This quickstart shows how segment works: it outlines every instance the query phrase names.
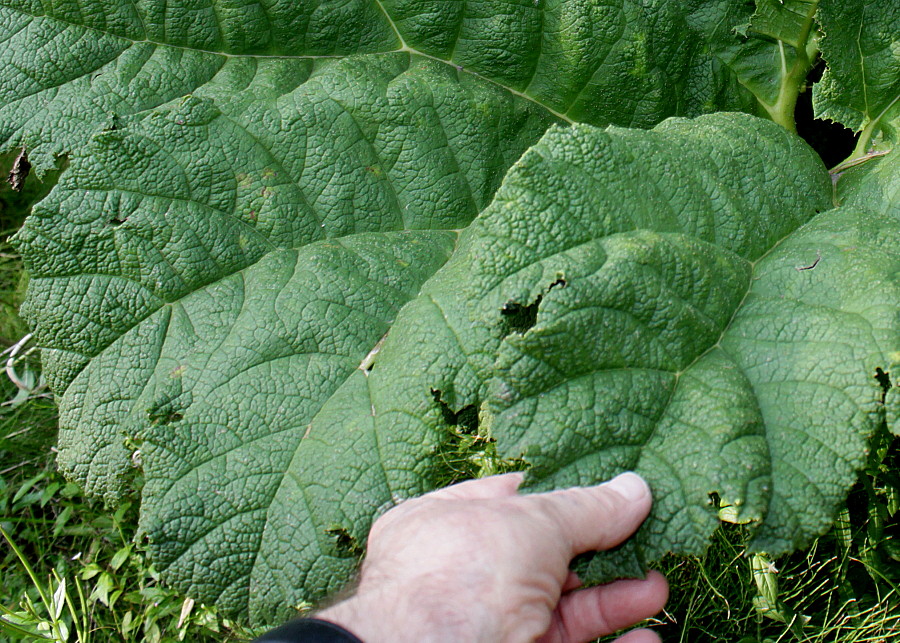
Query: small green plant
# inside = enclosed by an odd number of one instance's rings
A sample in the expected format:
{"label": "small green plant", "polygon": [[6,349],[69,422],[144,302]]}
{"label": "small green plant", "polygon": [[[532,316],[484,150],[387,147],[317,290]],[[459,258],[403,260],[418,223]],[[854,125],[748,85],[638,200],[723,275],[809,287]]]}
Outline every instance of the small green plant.
{"label": "small green plant", "polygon": [[35,572],[24,554],[7,532],[0,527],[0,533],[22,566],[40,598],[40,604],[36,604],[27,592],[23,596],[19,612],[0,605],[0,631],[16,636],[46,639],[58,643],[67,643],[73,630],[79,643],[88,643],[92,638],[91,624],[88,619],[89,615],[82,585],[76,578],[75,585],[77,604],[70,593],[67,580],[59,575],[54,569],[51,573],[51,585],[45,585]]}
{"label": "small green plant", "polygon": [[46,471],[21,483],[7,505],[14,513],[5,513],[0,522],[0,532],[12,553],[5,556],[4,590],[0,596],[0,631],[11,637],[37,637],[62,643],[116,640],[130,642],[170,643],[176,641],[229,641],[249,638],[252,634],[221,618],[216,612],[161,585],[158,574],[148,562],[146,552],[134,538],[135,510],[131,503],[124,503],[110,516],[98,505],[83,498],[75,485],[63,483],[53,471]]}

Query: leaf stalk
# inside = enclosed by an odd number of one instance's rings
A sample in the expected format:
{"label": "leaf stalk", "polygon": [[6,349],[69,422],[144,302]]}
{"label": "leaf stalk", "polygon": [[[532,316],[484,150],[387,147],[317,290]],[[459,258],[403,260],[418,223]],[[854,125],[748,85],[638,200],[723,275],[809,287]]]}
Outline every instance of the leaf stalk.
{"label": "leaf stalk", "polygon": [[782,71],[778,97],[774,104],[769,104],[756,97],[771,119],[792,133],[796,133],[795,111],[798,98],[810,70],[819,52],[818,39],[813,33],[814,17],[818,3],[813,3],[807,15],[797,39],[798,45],[795,49],[796,54],[791,68],[787,68],[785,53],[785,43],[779,40],[778,44],[781,55]]}

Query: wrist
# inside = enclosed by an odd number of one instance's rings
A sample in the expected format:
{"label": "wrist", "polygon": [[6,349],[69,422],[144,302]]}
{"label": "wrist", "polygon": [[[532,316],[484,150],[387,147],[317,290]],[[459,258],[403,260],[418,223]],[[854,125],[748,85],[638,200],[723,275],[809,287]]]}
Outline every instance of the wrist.
{"label": "wrist", "polygon": [[356,594],[314,615],[318,618],[337,624],[353,633],[365,643],[403,643],[407,642],[426,643],[455,643],[459,641],[490,641],[491,637],[479,629],[478,622],[485,622],[467,608],[449,603],[453,599],[443,593],[439,595],[433,590],[419,591],[412,584],[392,590],[388,585],[370,589],[361,588]]}

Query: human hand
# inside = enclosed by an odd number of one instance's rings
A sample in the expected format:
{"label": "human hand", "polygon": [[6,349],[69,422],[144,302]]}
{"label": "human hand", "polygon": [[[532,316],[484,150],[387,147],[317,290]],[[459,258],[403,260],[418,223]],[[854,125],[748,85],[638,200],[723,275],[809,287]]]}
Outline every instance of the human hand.
{"label": "human hand", "polygon": [[[542,643],[570,643],[588,641],[631,625],[662,610],[669,591],[663,575],[652,571],[644,580],[620,580],[607,585],[581,589],[579,578],[568,569],[571,559],[582,552],[612,548],[632,534],[648,515],[651,504],[650,490],[637,474],[624,474],[603,485],[522,496],[516,492],[524,477],[516,473],[469,481],[404,502],[374,522],[357,590],[353,596],[315,615],[319,618],[339,624],[369,643],[386,641],[512,643],[538,640]],[[654,643],[660,639],[650,630],[634,630],[619,639],[620,643]]]}

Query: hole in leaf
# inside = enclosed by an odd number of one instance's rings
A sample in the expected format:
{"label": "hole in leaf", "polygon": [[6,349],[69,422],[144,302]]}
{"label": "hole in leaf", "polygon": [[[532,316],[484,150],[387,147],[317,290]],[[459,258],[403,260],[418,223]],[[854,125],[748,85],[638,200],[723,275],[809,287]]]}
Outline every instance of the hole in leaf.
{"label": "hole in leaf", "polygon": [[167,425],[182,420],[184,416],[181,412],[174,410],[161,407],[162,408],[148,409],[147,413],[150,423],[154,425]]}
{"label": "hole in leaf", "polygon": [[346,557],[359,557],[364,553],[362,548],[354,537],[350,534],[348,530],[342,527],[334,527],[326,530],[326,532],[334,541],[335,546],[339,554]]}
{"label": "hole in leaf", "polygon": [[[543,299],[543,295],[538,295],[536,299],[530,304],[524,305],[518,302],[511,301],[505,304],[500,311],[503,316],[504,336],[514,333],[520,334],[524,334],[536,324],[537,317],[540,305]],[[547,293],[558,287],[564,287],[568,284],[564,278],[558,277],[554,282],[549,285],[545,291]]]}
{"label": "hole in leaf", "polygon": [[890,377],[890,373],[885,371],[880,368],[876,368],[875,378],[881,386],[885,394],[889,391],[892,385],[892,382]]}
{"label": "hole in leaf", "polygon": [[108,221],[109,225],[113,227],[117,227],[122,224],[127,220],[127,217],[112,216]]}
{"label": "hole in leaf", "polygon": [[367,376],[375,366],[375,359],[379,352],[387,337],[387,332],[375,345],[363,359],[358,368]]}
{"label": "hole in leaf", "polygon": [[524,471],[531,465],[522,458],[505,458],[498,452],[495,440],[491,436],[492,415],[489,410],[483,409],[478,401],[455,412],[441,398],[441,391],[432,389],[432,394],[442,414],[446,427],[440,434],[440,439],[429,459],[431,467],[427,475],[433,487],[443,487],[465,480],[514,471]]}
{"label": "hole in leaf", "polygon": [[[19,169],[18,177],[14,182],[13,175],[17,173],[14,167],[19,156],[19,152],[0,155],[0,217],[3,221],[4,231],[11,233],[21,225],[27,216],[31,214],[32,206],[44,198],[55,186],[61,173],[68,167],[68,156],[56,156],[56,167],[47,171],[39,178],[33,173],[27,172],[28,181]],[[13,183],[18,183],[19,190],[14,189]]]}
{"label": "hole in leaf", "polygon": [[12,189],[17,192],[23,191],[25,181],[31,169],[31,165],[28,159],[26,149],[23,147],[19,153],[15,157],[10,171],[7,180]]}
{"label": "hole in leaf", "polygon": [[531,304],[526,306],[515,302],[509,302],[502,307],[501,313],[504,317],[504,324],[506,328],[506,334],[515,333],[523,334],[535,325],[539,306],[543,298],[542,296],[538,296],[536,300]]}
{"label": "hole in leaf", "polygon": [[458,427],[459,431],[464,434],[474,435],[478,433],[478,403],[468,405],[464,407],[457,412],[452,411],[448,404],[442,398],[442,394],[439,390],[432,389],[432,394],[439,407],[444,420],[448,426],[454,427]]}

